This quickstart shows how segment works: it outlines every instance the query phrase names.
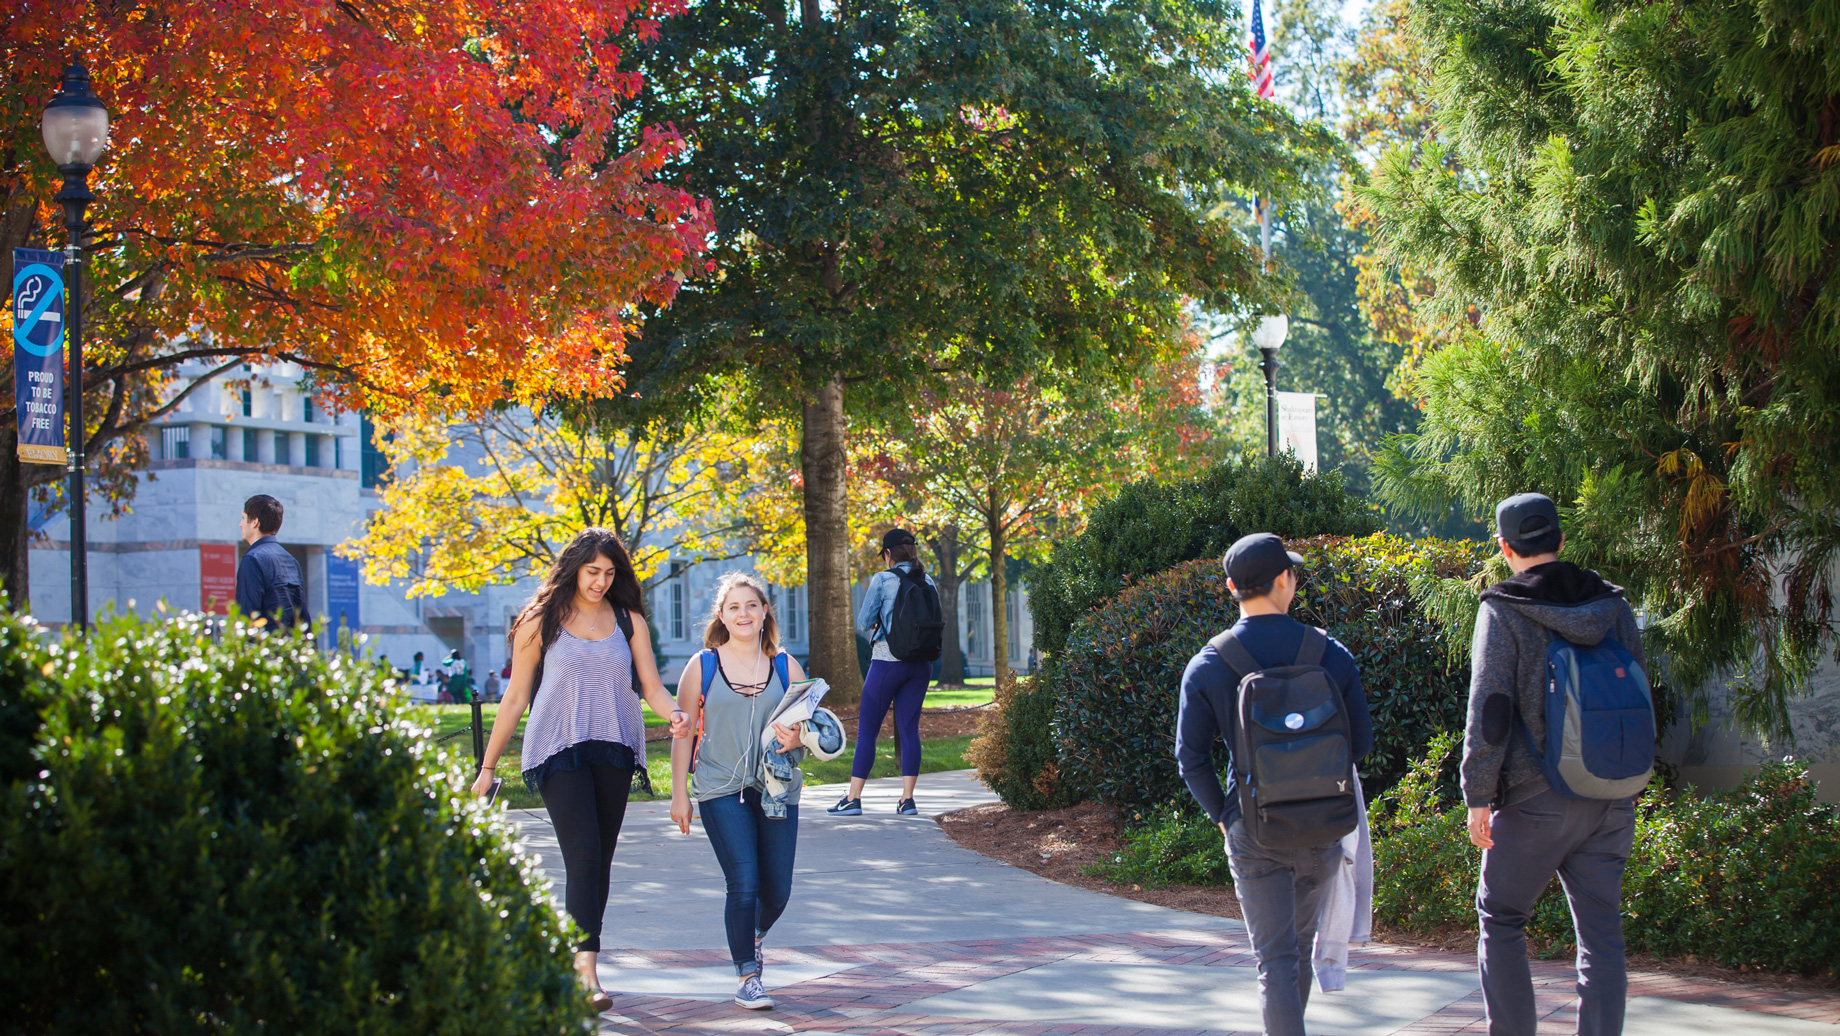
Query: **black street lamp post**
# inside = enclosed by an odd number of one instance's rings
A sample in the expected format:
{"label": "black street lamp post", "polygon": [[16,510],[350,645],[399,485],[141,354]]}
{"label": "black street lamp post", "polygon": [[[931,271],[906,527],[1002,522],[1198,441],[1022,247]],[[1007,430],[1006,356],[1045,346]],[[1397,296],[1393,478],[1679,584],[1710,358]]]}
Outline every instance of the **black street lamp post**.
{"label": "black street lamp post", "polygon": [[1276,373],[1280,365],[1276,355],[1288,334],[1288,318],[1280,314],[1261,317],[1259,324],[1252,333],[1252,341],[1262,354],[1260,369],[1264,374],[1266,386],[1266,432],[1268,456],[1275,457],[1279,451],[1279,428],[1275,381]]}
{"label": "black street lamp post", "polygon": [[82,248],[87,227],[85,211],[94,198],[87,186],[88,177],[108,143],[109,117],[106,109],[91,90],[88,72],[81,64],[73,64],[65,70],[58,91],[43,111],[41,126],[45,146],[65,182],[54,199],[63,207],[67,241],[65,250],[68,297],[65,309],[68,349],[67,432],[69,465],[68,502],[71,527],[72,622],[80,629],[87,629],[87,554],[83,395],[83,298]]}

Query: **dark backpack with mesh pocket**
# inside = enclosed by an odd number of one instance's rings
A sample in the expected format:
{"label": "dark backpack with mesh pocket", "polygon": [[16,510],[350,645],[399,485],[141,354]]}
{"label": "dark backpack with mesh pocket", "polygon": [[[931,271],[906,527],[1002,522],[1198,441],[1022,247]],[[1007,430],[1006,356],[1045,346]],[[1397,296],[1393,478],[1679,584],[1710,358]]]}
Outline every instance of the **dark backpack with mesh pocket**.
{"label": "dark backpack with mesh pocket", "polygon": [[1336,842],[1356,828],[1358,811],[1353,770],[1351,725],[1340,691],[1321,663],[1329,641],[1320,629],[1306,628],[1296,659],[1288,666],[1263,668],[1229,630],[1211,641],[1219,656],[1241,677],[1237,694],[1234,757],[1235,776],[1245,831],[1258,844],[1279,849],[1313,847]]}

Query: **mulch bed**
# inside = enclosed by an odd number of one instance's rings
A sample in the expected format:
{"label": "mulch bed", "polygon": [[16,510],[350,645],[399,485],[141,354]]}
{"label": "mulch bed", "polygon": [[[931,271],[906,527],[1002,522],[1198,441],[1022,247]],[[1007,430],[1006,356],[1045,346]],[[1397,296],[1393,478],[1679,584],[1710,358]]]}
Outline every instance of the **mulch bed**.
{"label": "mulch bed", "polygon": [[942,816],[937,820],[953,840],[969,849],[1067,885],[1167,907],[1234,919],[1241,917],[1232,889],[1178,884],[1159,888],[1112,882],[1086,874],[1086,868],[1106,862],[1124,847],[1121,824],[1111,808],[1090,802],[1059,810],[1018,813],[999,803],[971,807]]}

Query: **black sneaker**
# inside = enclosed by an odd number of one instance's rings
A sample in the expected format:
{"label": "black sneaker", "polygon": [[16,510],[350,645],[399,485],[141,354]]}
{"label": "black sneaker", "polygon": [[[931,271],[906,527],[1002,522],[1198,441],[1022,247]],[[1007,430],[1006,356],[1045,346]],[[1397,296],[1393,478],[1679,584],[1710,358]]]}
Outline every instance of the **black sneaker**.
{"label": "black sneaker", "polygon": [[857,816],[862,814],[862,807],[860,798],[852,798],[847,795],[827,810],[827,814],[839,816]]}
{"label": "black sneaker", "polygon": [[897,815],[913,816],[918,814],[916,802],[914,798],[907,798],[902,800],[898,803],[895,811]]}

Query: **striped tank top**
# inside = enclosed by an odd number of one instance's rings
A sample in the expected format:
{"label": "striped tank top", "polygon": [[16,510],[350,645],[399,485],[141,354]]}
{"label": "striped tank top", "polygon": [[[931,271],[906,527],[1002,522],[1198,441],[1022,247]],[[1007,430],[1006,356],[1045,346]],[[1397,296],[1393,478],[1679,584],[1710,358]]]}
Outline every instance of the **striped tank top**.
{"label": "striped tank top", "polygon": [[632,655],[626,637],[617,631],[600,640],[583,640],[563,629],[544,656],[543,679],[537,691],[523,737],[522,768],[526,781],[534,787],[550,774],[592,762],[612,762],[616,744],[629,748],[635,765],[642,770],[645,765],[644,723],[639,700],[631,687]]}

